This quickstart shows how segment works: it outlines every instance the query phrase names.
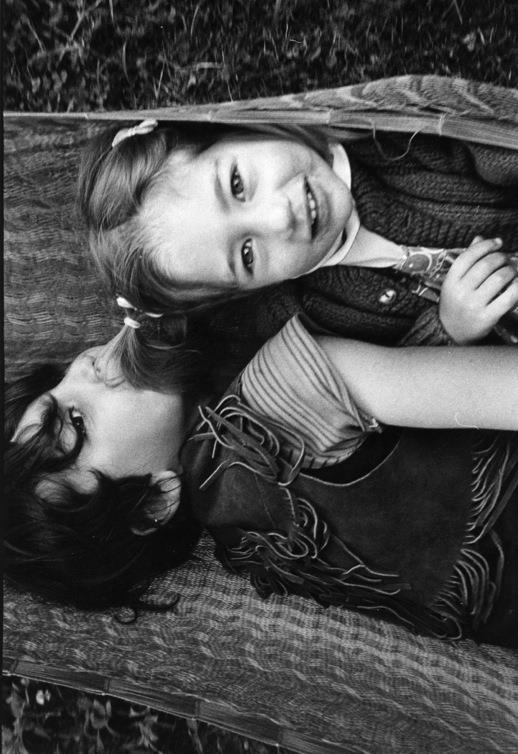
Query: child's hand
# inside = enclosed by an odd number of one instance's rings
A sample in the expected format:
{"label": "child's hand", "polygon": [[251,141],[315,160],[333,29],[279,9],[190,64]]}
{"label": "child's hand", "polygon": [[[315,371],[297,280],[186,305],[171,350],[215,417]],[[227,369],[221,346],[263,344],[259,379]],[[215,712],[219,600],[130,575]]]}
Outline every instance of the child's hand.
{"label": "child's hand", "polygon": [[461,254],[453,263],[445,278],[441,291],[439,306],[440,319],[449,336],[458,344],[466,344],[481,339],[487,335],[504,315],[518,305],[518,272],[510,262],[508,256],[499,250],[502,244],[500,239],[484,240],[477,236],[466,251]]}

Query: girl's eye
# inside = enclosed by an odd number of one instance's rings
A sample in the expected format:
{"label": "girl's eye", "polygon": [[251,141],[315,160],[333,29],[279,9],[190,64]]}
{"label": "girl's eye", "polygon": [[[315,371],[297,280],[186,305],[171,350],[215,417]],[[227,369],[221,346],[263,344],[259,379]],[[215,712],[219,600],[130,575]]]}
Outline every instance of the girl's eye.
{"label": "girl's eye", "polygon": [[68,412],[71,425],[79,438],[84,438],[86,435],[86,430],[84,420],[80,413],[74,408],[70,408]]}
{"label": "girl's eye", "polygon": [[231,173],[231,177],[230,184],[232,195],[237,198],[241,199],[244,192],[244,184],[238,169],[235,165]]}
{"label": "girl's eye", "polygon": [[254,254],[251,240],[249,238],[243,245],[241,250],[241,254],[244,267],[249,271],[252,269],[254,261]]}

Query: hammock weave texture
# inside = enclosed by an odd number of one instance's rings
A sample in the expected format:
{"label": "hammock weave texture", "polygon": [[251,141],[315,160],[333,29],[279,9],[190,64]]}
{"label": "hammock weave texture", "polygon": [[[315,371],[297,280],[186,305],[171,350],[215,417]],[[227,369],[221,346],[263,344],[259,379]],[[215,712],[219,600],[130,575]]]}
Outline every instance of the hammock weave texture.
{"label": "hammock weave texture", "polygon": [[[296,752],[364,752],[370,754],[430,752],[518,752],[518,655],[512,651],[466,641],[454,645],[411,635],[403,629],[350,611],[323,608],[296,597],[261,600],[246,581],[226,574],[213,557],[211,540],[204,538],[191,563],[160,578],[156,587],[165,594],[178,593],[182,596],[175,609],[164,614],[142,614],[134,625],[121,625],[110,612],[88,613],[39,601],[8,586],[4,602],[4,671],[121,697],[176,714],[211,722]],[[84,231],[73,206],[79,151],[89,137],[109,121],[138,120],[146,115],[172,120],[308,123],[330,126],[342,136],[382,130],[435,133],[518,149],[518,92],[454,79],[412,76],[305,94],[220,105],[135,112],[71,115],[7,114],[5,120],[5,328],[6,378],[16,377],[30,361],[69,359],[84,347],[106,341],[120,327],[120,313],[104,298],[89,262]]]}

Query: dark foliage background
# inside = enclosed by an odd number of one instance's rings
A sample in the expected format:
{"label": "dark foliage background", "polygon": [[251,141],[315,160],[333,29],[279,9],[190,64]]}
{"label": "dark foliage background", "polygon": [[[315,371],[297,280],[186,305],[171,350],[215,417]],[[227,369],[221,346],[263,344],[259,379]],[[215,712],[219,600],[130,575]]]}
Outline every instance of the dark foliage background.
{"label": "dark foliage background", "polygon": [[22,678],[2,679],[2,751],[6,754],[144,754],[160,753],[167,754],[271,754],[284,754],[282,751],[193,720],[184,720],[110,697],[100,697]]}
{"label": "dark foliage background", "polygon": [[155,107],[176,103],[210,102],[279,94],[410,73],[431,73],[460,76],[515,87],[518,78],[517,47],[518,7],[516,0],[263,0],[21,0],[4,0],[5,109],[53,111]]}
{"label": "dark foliage background", "polygon": [[[518,0],[198,0],[4,0],[4,107],[8,110],[57,112],[64,111],[133,109],[258,97],[354,83],[395,75],[432,73],[470,78],[505,86],[518,85]],[[72,754],[162,752],[169,754],[268,754],[278,750],[193,721],[185,721],[105,697],[96,697],[53,686],[15,678],[2,681],[3,751]]]}

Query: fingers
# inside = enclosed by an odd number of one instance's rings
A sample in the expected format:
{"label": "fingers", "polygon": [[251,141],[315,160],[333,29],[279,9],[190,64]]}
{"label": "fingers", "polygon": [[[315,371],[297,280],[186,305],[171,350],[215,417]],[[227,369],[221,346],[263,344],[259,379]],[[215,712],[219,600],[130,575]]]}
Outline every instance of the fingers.
{"label": "fingers", "polygon": [[515,260],[501,250],[501,243],[499,239],[482,240],[476,237],[470,247],[454,261],[444,280],[439,305],[439,312],[443,325],[452,339],[459,343],[469,343],[486,336],[505,314],[518,307],[518,273]]}
{"label": "fingers", "polygon": [[499,238],[484,240],[477,240],[481,237],[476,237],[468,248],[462,253],[461,253],[453,263],[451,269],[453,276],[459,279],[468,273],[475,264],[492,252],[496,252],[501,246],[503,242]]}
{"label": "fingers", "polygon": [[487,276],[485,280],[478,286],[476,293],[485,301],[489,303],[505,289],[517,276],[517,272],[513,267],[506,263],[505,265],[498,268],[493,272]]}
{"label": "fingers", "polygon": [[504,253],[500,251],[493,251],[476,260],[470,268],[465,273],[462,277],[465,283],[475,290],[480,287],[491,278],[496,275],[499,271],[512,270],[510,265],[508,256]]}
{"label": "fingers", "polygon": [[515,273],[514,278],[510,284],[488,304],[487,309],[488,314],[495,324],[502,317],[509,312],[518,307],[518,278]]}

